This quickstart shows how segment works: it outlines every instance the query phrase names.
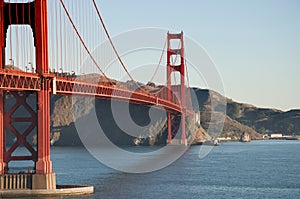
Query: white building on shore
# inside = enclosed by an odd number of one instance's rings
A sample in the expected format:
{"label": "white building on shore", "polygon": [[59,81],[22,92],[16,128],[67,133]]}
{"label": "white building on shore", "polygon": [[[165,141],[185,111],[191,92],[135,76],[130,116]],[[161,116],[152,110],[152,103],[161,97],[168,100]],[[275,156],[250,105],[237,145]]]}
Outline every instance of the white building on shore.
{"label": "white building on shore", "polygon": [[270,136],[270,138],[282,138],[283,137],[282,133],[272,133]]}

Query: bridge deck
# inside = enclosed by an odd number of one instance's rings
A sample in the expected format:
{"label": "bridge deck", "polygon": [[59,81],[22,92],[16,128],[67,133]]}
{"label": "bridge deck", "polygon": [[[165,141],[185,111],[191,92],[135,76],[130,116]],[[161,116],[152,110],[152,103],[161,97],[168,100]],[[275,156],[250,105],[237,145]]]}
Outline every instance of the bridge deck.
{"label": "bridge deck", "polygon": [[[88,82],[89,81],[79,80],[72,78],[57,77],[53,74],[49,74],[46,76],[41,76],[35,73],[28,73],[20,71],[10,70],[0,70],[0,89],[10,91],[37,91],[41,90],[41,85],[42,81],[49,81],[51,85],[51,90],[52,94],[63,95],[77,95],[94,96],[98,98],[110,100],[117,100],[124,101],[135,104],[146,105],[155,105],[158,107],[165,108],[167,111],[175,113],[181,113],[182,109],[179,104],[175,102],[169,101],[160,97],[156,96],[150,94],[118,87],[114,85],[110,85],[102,83]],[[187,114],[192,116],[192,112],[188,110]]]}

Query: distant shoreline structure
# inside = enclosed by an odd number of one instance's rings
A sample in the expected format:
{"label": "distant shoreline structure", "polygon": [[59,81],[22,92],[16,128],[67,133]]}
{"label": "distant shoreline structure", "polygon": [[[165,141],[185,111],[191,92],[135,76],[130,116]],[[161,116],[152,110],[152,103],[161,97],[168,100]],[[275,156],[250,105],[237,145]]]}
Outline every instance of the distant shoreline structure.
{"label": "distant shoreline structure", "polygon": [[[288,135],[283,135],[281,134],[277,136],[275,136],[271,134],[270,135],[266,135],[262,138],[264,139],[250,139],[253,140],[300,140],[300,136]],[[216,139],[221,143],[222,142],[232,142],[241,141],[241,139],[236,139],[238,138],[233,139],[230,137],[220,137]],[[242,142],[244,142],[243,140]]]}

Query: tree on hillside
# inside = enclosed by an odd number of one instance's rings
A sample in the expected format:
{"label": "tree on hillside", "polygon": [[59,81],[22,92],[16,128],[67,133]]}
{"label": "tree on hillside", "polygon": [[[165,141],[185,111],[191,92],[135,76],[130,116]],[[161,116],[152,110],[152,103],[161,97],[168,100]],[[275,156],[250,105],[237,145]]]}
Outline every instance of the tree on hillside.
{"label": "tree on hillside", "polygon": [[260,112],[257,114],[257,118],[258,120],[266,118],[266,114],[264,112]]}
{"label": "tree on hillside", "polygon": [[256,131],[261,134],[265,134],[266,132],[265,128],[263,127],[260,128]]}
{"label": "tree on hillside", "polygon": [[229,116],[233,119],[235,119],[239,117],[240,109],[239,105],[237,105],[239,104],[234,102],[229,104],[228,103],[228,107],[227,111]]}
{"label": "tree on hillside", "polygon": [[293,134],[294,132],[293,133],[294,129],[294,125],[291,123],[290,122],[287,126],[287,130],[286,128],[288,134]]}

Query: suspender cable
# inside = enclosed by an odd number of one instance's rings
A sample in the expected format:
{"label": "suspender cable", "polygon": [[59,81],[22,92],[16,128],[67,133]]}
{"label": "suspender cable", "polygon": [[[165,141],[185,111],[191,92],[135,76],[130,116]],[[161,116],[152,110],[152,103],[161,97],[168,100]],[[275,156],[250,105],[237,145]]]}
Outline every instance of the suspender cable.
{"label": "suspender cable", "polygon": [[[10,50],[9,61],[12,63],[8,63],[12,65],[13,65],[12,52],[12,26],[10,25],[9,32],[10,38],[9,40]],[[10,24],[12,24],[11,8],[11,5],[10,0],[9,1],[9,20]]]}
{"label": "suspender cable", "polygon": [[100,21],[106,34],[107,38],[108,38],[111,45],[118,59],[118,60],[129,77],[137,87],[138,88],[142,91],[146,93],[148,93],[150,92],[146,90],[139,85],[134,79],[129,72],[121,58],[111,38],[105,25],[95,0],[93,0],[93,4],[96,10]]}
{"label": "suspender cable", "polygon": [[65,12],[66,12],[68,18],[79,39],[81,43],[84,47],[86,51],[92,60],[93,62],[97,67],[102,74],[105,78],[106,79],[111,83],[113,82],[108,78],[104,72],[100,67],[95,59],[88,48],[82,37],[76,27],[66,7],[63,0],[60,0],[61,3]]}
{"label": "suspender cable", "polygon": [[[24,25],[22,28],[22,34],[23,38],[22,42],[23,44],[23,48],[21,49],[24,49],[23,54],[22,66],[24,70],[26,66],[26,60],[25,62],[27,55],[26,57],[27,53],[27,50],[28,52],[26,42],[28,40],[26,28]],[[23,25],[25,22],[25,7],[24,5],[26,4],[22,4],[22,13]]]}
{"label": "suspender cable", "polygon": [[167,42],[167,41],[166,39],[164,45],[159,61],[159,63],[158,63],[154,73],[151,78],[150,81],[151,82],[152,82],[158,71],[158,70],[163,58],[163,54],[164,55]]}
{"label": "suspender cable", "polygon": [[55,58],[56,60],[54,69],[55,71],[53,72],[57,72],[58,70],[59,61],[58,58],[59,60],[58,54],[59,50],[59,46],[58,42],[59,32],[60,30],[58,28],[59,26],[58,21],[58,17],[59,13],[57,12],[59,12],[57,8],[58,7],[57,4],[59,3],[55,2],[55,23],[56,21],[55,25],[56,23],[55,31],[56,35],[55,44],[56,45],[55,48]]}
{"label": "suspender cable", "polygon": [[[28,69],[31,70],[30,65],[29,67],[30,63],[32,66],[33,59],[33,55],[34,47],[31,45],[35,45],[34,44],[33,40],[30,33],[29,36],[31,39],[29,41],[29,59],[27,65],[28,63]],[[29,23],[30,27],[32,25],[31,22],[31,6],[28,6]],[[30,0],[28,0],[28,3],[30,3]]]}
{"label": "suspender cable", "polygon": [[[20,62],[19,57],[18,49],[19,45],[19,27],[18,25],[14,27],[16,28],[15,34],[16,32],[16,47],[17,45],[16,52],[16,56],[15,65],[18,66],[19,64],[19,60]],[[17,7],[16,5],[16,11],[15,9],[16,13],[16,24],[18,24],[18,19],[19,21],[18,17],[19,19]]]}
{"label": "suspender cable", "polygon": [[60,41],[59,39],[60,43],[60,64],[58,68],[58,72],[61,72],[60,68],[61,69],[63,65],[63,44],[62,39],[63,39],[62,35],[63,37],[63,32],[62,27],[63,29],[62,24],[62,12],[60,7],[59,11],[60,9],[59,16],[60,20],[59,18],[60,30]]}

